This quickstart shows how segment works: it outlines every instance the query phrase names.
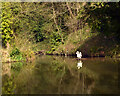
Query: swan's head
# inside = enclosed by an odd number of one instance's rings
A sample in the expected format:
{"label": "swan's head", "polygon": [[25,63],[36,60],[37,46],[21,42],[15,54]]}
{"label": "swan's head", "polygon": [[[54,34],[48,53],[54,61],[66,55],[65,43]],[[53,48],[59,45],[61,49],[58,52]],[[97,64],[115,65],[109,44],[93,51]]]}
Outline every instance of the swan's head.
{"label": "swan's head", "polygon": [[82,52],[77,51],[76,54],[82,54]]}
{"label": "swan's head", "polygon": [[76,54],[79,54],[79,51],[77,51]]}

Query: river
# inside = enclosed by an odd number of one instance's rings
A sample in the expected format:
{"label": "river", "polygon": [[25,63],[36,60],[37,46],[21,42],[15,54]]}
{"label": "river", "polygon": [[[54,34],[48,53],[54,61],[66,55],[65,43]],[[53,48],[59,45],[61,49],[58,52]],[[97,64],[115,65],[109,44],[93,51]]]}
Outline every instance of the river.
{"label": "river", "polygon": [[42,55],[44,56],[37,56],[35,60],[31,62],[23,62],[5,63],[1,64],[3,65],[2,71],[3,69],[2,76],[2,94],[119,94],[120,92],[120,81],[119,83],[120,77],[119,79],[120,73],[120,62],[118,59],[104,58],[82,58],[81,60],[77,60],[77,58],[70,57],[52,56],[48,56]]}

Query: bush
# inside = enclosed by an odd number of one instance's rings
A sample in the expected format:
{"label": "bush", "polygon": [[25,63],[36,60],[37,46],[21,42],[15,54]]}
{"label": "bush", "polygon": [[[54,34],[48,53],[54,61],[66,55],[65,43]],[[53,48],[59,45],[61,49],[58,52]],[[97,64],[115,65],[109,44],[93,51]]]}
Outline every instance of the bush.
{"label": "bush", "polygon": [[23,60],[23,56],[19,49],[18,48],[14,48],[10,54],[10,56],[13,60],[17,61],[15,60],[19,61],[17,60]]}
{"label": "bush", "polygon": [[20,55],[21,54],[19,49],[17,48],[15,48],[15,50],[14,48],[10,54],[10,57],[12,57],[16,55]]}

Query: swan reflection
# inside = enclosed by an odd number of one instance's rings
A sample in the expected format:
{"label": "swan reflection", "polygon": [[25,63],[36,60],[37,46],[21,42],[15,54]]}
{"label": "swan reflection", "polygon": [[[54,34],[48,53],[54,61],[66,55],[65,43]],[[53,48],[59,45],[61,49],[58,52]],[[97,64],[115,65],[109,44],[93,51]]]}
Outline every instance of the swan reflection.
{"label": "swan reflection", "polygon": [[82,66],[82,61],[80,60],[77,64],[77,68],[80,69]]}

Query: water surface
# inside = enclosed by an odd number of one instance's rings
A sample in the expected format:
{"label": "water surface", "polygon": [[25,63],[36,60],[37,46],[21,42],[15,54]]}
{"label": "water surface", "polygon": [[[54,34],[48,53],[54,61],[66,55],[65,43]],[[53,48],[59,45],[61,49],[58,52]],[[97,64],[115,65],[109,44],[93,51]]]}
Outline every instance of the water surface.
{"label": "water surface", "polygon": [[35,61],[29,62],[23,62],[7,63],[3,63],[2,83],[2,93],[5,94],[118,94],[120,93],[119,80],[119,66],[120,61],[116,59],[95,58],[83,58],[82,60],[78,60],[75,58],[64,57],[56,56],[37,56]]}

